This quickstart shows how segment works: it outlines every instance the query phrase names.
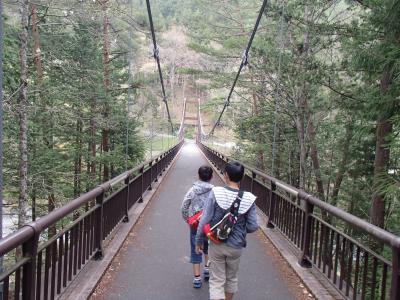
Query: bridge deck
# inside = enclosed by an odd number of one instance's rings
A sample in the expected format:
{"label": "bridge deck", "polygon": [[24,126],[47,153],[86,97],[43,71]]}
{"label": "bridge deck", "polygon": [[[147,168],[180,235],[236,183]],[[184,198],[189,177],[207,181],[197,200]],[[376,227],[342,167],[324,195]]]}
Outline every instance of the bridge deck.
{"label": "bridge deck", "polygon": [[[196,178],[198,166],[207,162],[194,144],[185,144],[175,164],[146,210],[140,222],[130,234],[125,244],[101,282],[92,299],[139,299],[143,300],[198,299],[208,299],[208,284],[204,284],[202,288],[197,290],[192,287],[192,273],[191,266],[188,262],[190,250],[188,229],[180,214],[180,204],[185,193]],[[250,299],[254,300],[277,299],[294,299],[285,278],[275,266],[272,258],[268,256],[264,238],[261,233],[248,235],[248,245],[243,254],[239,274],[239,291],[235,299]],[[214,184],[222,184],[218,176],[214,176]]]}

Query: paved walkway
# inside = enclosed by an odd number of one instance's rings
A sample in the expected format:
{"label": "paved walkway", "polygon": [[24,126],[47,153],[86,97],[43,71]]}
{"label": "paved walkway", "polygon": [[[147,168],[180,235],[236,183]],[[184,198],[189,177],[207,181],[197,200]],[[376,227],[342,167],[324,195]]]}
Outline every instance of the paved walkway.
{"label": "paved walkway", "polygon": [[[184,195],[196,178],[198,167],[206,162],[199,149],[193,144],[185,144],[175,164],[172,168],[144,214],[143,223],[136,228],[125,251],[118,260],[119,265],[115,273],[105,287],[103,295],[105,299],[176,300],[185,299],[207,300],[209,296],[207,283],[199,290],[192,288],[192,266],[188,263],[190,251],[188,228],[181,217],[180,206]],[[285,282],[266,253],[265,247],[256,234],[248,235],[248,245],[242,256],[239,274],[239,291],[234,299],[258,300],[275,299],[285,300],[294,298]],[[218,176],[214,176],[214,184],[222,185]]]}

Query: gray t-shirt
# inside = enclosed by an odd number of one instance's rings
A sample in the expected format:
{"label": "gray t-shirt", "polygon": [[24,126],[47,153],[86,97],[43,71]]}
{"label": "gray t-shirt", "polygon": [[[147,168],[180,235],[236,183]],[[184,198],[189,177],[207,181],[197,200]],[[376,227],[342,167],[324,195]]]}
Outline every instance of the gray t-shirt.
{"label": "gray t-shirt", "polygon": [[192,216],[204,208],[207,201],[209,197],[210,192],[214,186],[208,182],[200,181],[196,181],[186,194],[181,206],[181,210],[182,216],[185,221]]}

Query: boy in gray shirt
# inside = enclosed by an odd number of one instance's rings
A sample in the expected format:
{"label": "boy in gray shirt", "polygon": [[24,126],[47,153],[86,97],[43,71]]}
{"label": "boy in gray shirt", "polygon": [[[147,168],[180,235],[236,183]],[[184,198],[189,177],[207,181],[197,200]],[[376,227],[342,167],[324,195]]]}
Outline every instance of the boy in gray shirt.
{"label": "boy in gray shirt", "polygon": [[[198,171],[199,180],[194,183],[187,193],[182,203],[181,210],[183,219],[186,221],[197,213],[203,210],[209,198],[209,194],[214,185],[209,183],[212,178],[213,171],[210,166],[201,166]],[[200,288],[202,285],[202,281],[200,271],[200,265],[202,262],[202,253],[196,253],[195,246],[196,229],[190,226],[190,238],[191,252],[190,261],[193,265],[193,288]],[[208,281],[209,275],[208,250],[208,241],[204,239],[202,246],[204,250],[203,252],[205,256],[205,265],[203,271],[204,279]]]}

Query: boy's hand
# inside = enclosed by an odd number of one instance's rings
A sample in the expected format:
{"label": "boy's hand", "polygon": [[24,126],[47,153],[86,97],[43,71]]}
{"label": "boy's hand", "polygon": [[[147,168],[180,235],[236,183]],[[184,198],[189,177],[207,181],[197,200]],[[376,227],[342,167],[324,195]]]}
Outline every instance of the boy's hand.
{"label": "boy's hand", "polygon": [[196,245],[196,250],[195,250],[197,254],[202,254],[203,252],[203,246],[201,245]]}

